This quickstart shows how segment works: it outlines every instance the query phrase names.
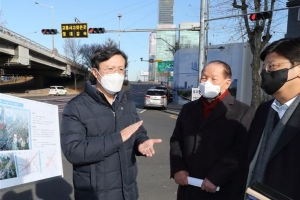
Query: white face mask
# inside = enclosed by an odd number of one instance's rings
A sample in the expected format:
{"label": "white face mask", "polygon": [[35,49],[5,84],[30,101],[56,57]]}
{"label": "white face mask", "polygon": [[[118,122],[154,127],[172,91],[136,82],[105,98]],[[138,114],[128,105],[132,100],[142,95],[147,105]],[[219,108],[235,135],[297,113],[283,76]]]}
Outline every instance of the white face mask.
{"label": "white face mask", "polygon": [[202,83],[199,84],[199,88],[201,93],[203,97],[208,98],[213,98],[217,97],[220,94],[221,90],[220,92],[220,87],[225,81],[220,85],[213,85],[208,79],[206,82]]}
{"label": "white face mask", "polygon": [[101,79],[101,83],[97,78],[98,83],[101,84],[104,89],[110,94],[114,94],[120,91],[122,87],[124,79],[124,75],[117,73],[110,74],[106,74],[103,76],[101,76],[97,69],[97,73],[102,77]]}

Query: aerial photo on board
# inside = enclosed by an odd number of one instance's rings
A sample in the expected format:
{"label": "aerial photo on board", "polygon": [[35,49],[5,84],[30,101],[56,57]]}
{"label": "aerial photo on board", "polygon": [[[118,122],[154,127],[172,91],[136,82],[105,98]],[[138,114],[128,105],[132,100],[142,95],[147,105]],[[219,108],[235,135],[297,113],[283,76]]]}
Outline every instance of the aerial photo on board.
{"label": "aerial photo on board", "polygon": [[16,108],[0,104],[0,151],[15,150],[27,150],[30,148],[29,141],[30,132],[29,125],[30,119],[29,110],[24,109],[20,108]]}
{"label": "aerial photo on board", "polygon": [[14,159],[14,154],[12,153],[5,153],[1,154],[0,152],[0,180],[8,179],[12,178],[17,177],[16,171],[16,167]]}

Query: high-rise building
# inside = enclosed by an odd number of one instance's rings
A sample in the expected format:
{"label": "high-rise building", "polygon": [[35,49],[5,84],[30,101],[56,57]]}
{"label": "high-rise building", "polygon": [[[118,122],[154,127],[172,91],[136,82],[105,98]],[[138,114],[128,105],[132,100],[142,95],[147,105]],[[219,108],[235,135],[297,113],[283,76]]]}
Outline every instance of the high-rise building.
{"label": "high-rise building", "polygon": [[[194,31],[180,30],[179,33],[179,48],[189,48],[198,47],[199,45],[199,31]],[[181,23],[180,22],[179,27],[183,29],[186,28],[200,27],[200,23],[198,22],[184,22],[186,23]]]}
{"label": "high-rise building", "polygon": [[174,0],[159,0],[159,11],[158,24],[173,24],[174,22],[174,16],[173,12],[174,6]]}
{"label": "high-rise building", "polygon": [[[149,53],[149,61],[154,60],[155,62],[149,62],[149,80],[157,81],[161,81],[161,75],[166,73],[166,70],[173,71],[173,67],[170,67],[169,63],[173,63],[174,56],[172,50],[175,48],[176,34],[175,30],[173,31],[160,31],[154,32],[150,34]],[[159,0],[158,26],[156,27],[159,29],[175,29],[176,25],[173,24],[174,20],[173,7],[174,9],[174,0]],[[160,59],[159,63],[155,61]]]}

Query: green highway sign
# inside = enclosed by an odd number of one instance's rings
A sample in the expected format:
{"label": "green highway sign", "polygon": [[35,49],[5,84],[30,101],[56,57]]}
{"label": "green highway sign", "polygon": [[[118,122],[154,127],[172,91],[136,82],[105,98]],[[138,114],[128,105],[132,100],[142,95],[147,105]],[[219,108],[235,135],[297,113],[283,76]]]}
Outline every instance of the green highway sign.
{"label": "green highway sign", "polygon": [[163,62],[158,62],[158,66],[157,70],[158,72],[162,72],[173,71],[173,63],[175,62],[171,61],[161,61]]}
{"label": "green highway sign", "polygon": [[70,24],[61,24],[61,28],[62,38],[87,38],[88,36],[88,27],[87,23],[74,23]]}

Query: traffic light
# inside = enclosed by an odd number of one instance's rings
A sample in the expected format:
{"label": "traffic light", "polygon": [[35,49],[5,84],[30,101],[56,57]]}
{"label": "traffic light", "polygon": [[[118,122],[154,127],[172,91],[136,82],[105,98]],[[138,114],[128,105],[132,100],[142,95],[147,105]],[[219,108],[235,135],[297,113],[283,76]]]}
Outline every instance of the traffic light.
{"label": "traffic light", "polygon": [[89,30],[88,30],[90,34],[100,34],[105,33],[105,29],[103,28],[89,28]]}
{"label": "traffic light", "polygon": [[42,34],[47,35],[53,35],[58,33],[57,29],[42,29],[41,33],[42,31]]}
{"label": "traffic light", "polygon": [[249,19],[252,21],[257,21],[263,19],[270,19],[272,16],[272,12],[270,11],[265,11],[267,12],[254,13],[250,14]]}

